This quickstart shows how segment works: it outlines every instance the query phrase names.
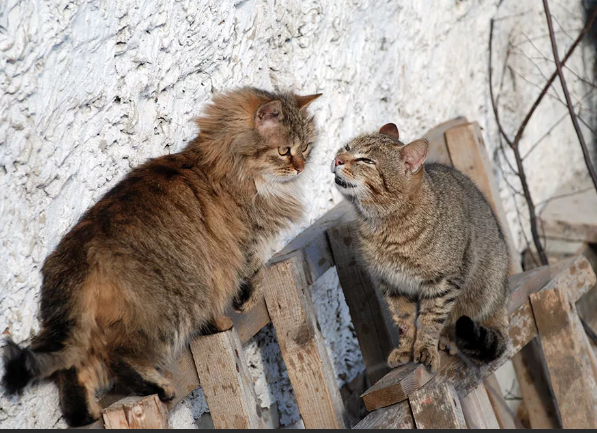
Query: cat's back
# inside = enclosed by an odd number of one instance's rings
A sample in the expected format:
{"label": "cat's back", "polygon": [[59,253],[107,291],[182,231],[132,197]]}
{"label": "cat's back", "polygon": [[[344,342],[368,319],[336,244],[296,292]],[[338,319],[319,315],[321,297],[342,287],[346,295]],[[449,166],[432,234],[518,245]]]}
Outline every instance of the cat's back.
{"label": "cat's back", "polygon": [[432,163],[425,166],[427,176],[430,182],[431,188],[436,194],[439,203],[443,208],[450,207],[454,212],[456,208],[464,210],[468,218],[482,217],[483,218],[489,217],[492,219],[486,223],[492,226],[499,226],[492,209],[489,203],[483,194],[469,177],[452,167],[442,164],[436,163]]}
{"label": "cat's back", "polygon": [[470,178],[456,169],[442,164],[433,163],[426,166],[427,175],[432,189],[437,197],[440,217],[442,222],[439,226],[445,230],[452,229],[451,237],[456,239],[455,233],[462,233],[462,237],[467,239],[468,247],[468,255],[483,257],[488,256],[493,256],[495,260],[508,263],[507,243],[502,228],[491,206],[484,195]]}

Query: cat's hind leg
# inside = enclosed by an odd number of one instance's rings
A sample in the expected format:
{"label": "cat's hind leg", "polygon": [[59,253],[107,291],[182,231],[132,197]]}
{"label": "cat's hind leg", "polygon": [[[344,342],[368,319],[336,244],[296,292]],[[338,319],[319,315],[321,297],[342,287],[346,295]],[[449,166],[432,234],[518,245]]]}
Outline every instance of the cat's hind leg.
{"label": "cat's hind leg", "polygon": [[101,407],[98,402],[96,396],[97,392],[101,389],[101,384],[93,380],[91,375],[87,372],[83,372],[73,367],[69,369],[56,372],[54,377],[59,388],[60,404],[64,417],[68,425],[72,427],[78,427],[90,424],[99,419],[101,412]]}
{"label": "cat's hind leg", "polygon": [[250,277],[240,283],[239,289],[237,294],[233,300],[233,307],[236,312],[241,313],[248,311],[255,306],[262,297],[262,294],[260,289],[262,285],[263,272],[257,271]]}
{"label": "cat's hind leg", "polygon": [[157,394],[161,401],[166,402],[172,401],[176,395],[175,389],[170,380],[165,377],[163,373],[153,366],[148,366],[129,360],[120,359],[112,363],[112,370],[118,381],[135,393],[143,395]]}
{"label": "cat's hind leg", "polygon": [[455,355],[457,352],[457,345],[455,341],[455,324],[446,323],[440,334],[439,347],[440,350],[448,352],[451,355]]}

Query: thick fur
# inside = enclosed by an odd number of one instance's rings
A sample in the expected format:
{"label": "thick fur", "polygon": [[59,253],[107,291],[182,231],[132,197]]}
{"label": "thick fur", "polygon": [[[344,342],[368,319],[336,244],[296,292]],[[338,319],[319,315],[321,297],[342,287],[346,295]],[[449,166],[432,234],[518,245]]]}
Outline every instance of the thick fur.
{"label": "thick fur", "polygon": [[389,365],[396,366],[412,361],[424,363],[436,371],[439,367],[438,347],[454,349],[452,341],[458,345],[462,352],[479,360],[488,361],[499,357],[506,349],[508,338],[508,320],[505,306],[510,293],[507,281],[509,262],[507,245],[497,220],[489,204],[470,179],[453,168],[438,164],[423,165],[428,143],[422,140],[406,145],[397,139],[398,131],[385,127],[391,134],[375,134],[358,137],[338,152],[333,170],[340,190],[357,208],[363,260],[385,296],[401,336],[399,346],[388,356]]}
{"label": "thick fur", "polygon": [[43,264],[40,313],[42,330],[28,349],[21,349],[10,341],[6,347],[4,385],[9,392],[16,392],[33,380],[56,374],[61,391],[61,404],[70,425],[86,424],[100,415],[96,395],[117,381],[140,393],[157,392],[164,401],[174,398],[174,389],[163,373],[190,338],[215,323],[236,298],[236,308],[242,309],[254,294],[244,289],[262,266],[269,244],[280,232],[302,216],[298,174],[304,169],[316,135],[313,118],[306,113],[306,106],[319,95],[300,97],[290,93],[273,93],[246,88],[216,96],[198,120],[200,135],[181,152],[153,159],[135,169],[85,213]]}

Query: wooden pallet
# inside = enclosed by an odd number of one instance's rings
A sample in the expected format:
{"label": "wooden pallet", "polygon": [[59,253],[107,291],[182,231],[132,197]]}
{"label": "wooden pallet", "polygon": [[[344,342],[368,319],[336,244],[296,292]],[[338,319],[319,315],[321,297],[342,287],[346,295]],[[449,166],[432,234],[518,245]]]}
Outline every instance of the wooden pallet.
{"label": "wooden pallet", "polygon": [[[420,400],[421,393],[437,393],[438,387],[447,386],[454,390],[452,394],[444,393],[445,398],[454,393],[461,401],[469,396],[499,367],[536,337],[540,338],[542,346],[564,427],[597,428],[597,390],[584,334],[574,304],[596,281],[595,275],[587,260],[580,255],[552,266],[540,268],[510,277],[513,292],[508,309],[511,316],[510,336],[513,341],[506,355],[493,363],[479,366],[459,357],[441,353],[441,371],[436,374],[429,374],[421,365],[407,365],[394,370],[365,393],[363,397],[368,410],[391,407],[403,418],[412,411],[414,418],[413,423],[418,426],[417,416],[411,401],[414,394],[415,402]],[[479,421],[473,421],[481,410],[486,414],[494,413],[489,404],[481,402],[466,418],[471,426],[479,426]],[[458,409],[455,405],[444,406],[441,398],[432,404],[433,411],[448,407],[457,415]],[[372,421],[365,419],[357,428],[370,427]],[[445,427],[440,424],[432,424],[437,428]],[[368,416],[374,418],[380,417],[374,413]],[[487,419],[485,415],[477,419]]]}

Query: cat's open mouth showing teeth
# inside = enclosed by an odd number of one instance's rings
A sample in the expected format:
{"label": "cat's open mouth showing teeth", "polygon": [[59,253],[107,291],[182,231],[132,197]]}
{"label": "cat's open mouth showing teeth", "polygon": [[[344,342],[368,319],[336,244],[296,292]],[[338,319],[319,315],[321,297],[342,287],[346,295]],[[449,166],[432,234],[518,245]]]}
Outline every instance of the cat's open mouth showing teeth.
{"label": "cat's open mouth showing teeth", "polygon": [[349,183],[342,179],[338,177],[335,177],[335,183],[340,186],[344,188],[353,188],[356,186],[354,185]]}

